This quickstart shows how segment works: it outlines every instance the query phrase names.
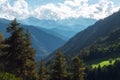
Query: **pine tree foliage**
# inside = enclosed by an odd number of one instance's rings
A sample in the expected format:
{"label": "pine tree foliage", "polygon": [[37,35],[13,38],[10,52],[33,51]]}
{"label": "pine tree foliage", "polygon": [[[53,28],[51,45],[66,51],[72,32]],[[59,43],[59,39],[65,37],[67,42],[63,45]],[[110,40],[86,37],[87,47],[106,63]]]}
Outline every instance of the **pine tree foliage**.
{"label": "pine tree foliage", "polygon": [[19,78],[12,74],[8,73],[0,73],[0,80],[21,80],[23,79]]}
{"label": "pine tree foliage", "polygon": [[24,30],[23,28],[19,27],[19,23],[16,20],[16,18],[9,26],[7,29],[7,30],[11,35],[6,41],[9,46],[8,51],[7,60],[8,58],[7,71],[23,78],[23,80],[35,80],[37,75],[36,72],[35,68],[36,68],[34,57],[35,56],[35,52],[33,48],[31,47],[31,43],[30,36],[29,32]]}
{"label": "pine tree foliage", "polygon": [[62,53],[59,51],[57,51],[56,56],[51,68],[51,80],[65,80],[67,76],[67,65],[66,60]]}
{"label": "pine tree foliage", "polygon": [[44,62],[42,60],[40,63],[39,76],[39,80],[47,80],[47,73],[46,75],[47,71],[47,67],[46,69]]}
{"label": "pine tree foliage", "polygon": [[73,60],[72,72],[73,72],[72,76],[72,80],[84,80],[84,73],[85,75],[84,71],[85,67],[84,69],[84,65],[82,61],[82,59],[81,61],[79,57],[75,57]]}

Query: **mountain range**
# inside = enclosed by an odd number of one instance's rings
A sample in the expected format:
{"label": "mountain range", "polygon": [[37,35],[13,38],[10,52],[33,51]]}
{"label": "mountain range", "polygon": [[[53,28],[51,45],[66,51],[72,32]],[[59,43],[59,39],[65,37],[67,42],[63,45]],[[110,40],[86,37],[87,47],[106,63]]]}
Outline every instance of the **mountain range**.
{"label": "mountain range", "polygon": [[68,40],[76,34],[82,30],[86,28],[90,25],[94,24],[97,20],[93,19],[80,17],[81,18],[72,18],[61,20],[46,20],[42,19],[42,20],[32,17],[29,17],[29,18],[19,21],[24,24],[36,26],[39,28],[49,29],[48,30],[53,32],[48,34],[53,34],[51,35],[55,34],[59,35],[59,37],[67,41]]}

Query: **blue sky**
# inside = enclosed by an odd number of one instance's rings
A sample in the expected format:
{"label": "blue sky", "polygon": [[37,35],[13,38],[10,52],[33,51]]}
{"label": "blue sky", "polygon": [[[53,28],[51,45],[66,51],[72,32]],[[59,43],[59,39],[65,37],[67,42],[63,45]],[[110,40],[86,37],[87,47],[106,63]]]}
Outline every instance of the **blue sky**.
{"label": "blue sky", "polygon": [[120,4],[119,0],[0,0],[0,17],[10,19],[16,18],[15,17],[19,19],[25,19],[32,16],[40,19],[60,19],[77,18],[81,17],[97,19],[102,19],[106,17],[119,10],[120,6]]}
{"label": "blue sky", "polygon": [[[118,6],[120,5],[120,1],[118,0],[108,0],[114,2],[115,5]],[[91,4],[96,3],[100,0],[89,0],[90,5]]]}
{"label": "blue sky", "polygon": [[[35,5],[33,6],[40,5],[44,5],[48,3],[54,3],[54,4],[58,3],[62,3],[66,0],[34,0],[36,1],[30,0],[26,0],[30,6],[31,6]],[[114,2],[115,5],[118,6],[120,5],[120,1],[118,0],[109,0],[113,2]],[[88,0],[89,2],[89,4],[94,4],[100,1],[98,0]]]}
{"label": "blue sky", "polygon": [[[55,4],[59,2],[63,3],[65,0],[34,0],[36,1],[30,0],[26,0],[30,6],[36,5],[34,6],[39,5],[44,5],[48,3],[54,3]],[[120,5],[120,1],[118,0],[110,0],[114,2],[116,6],[119,6]],[[93,4],[98,2],[100,0],[89,0],[89,4]]]}

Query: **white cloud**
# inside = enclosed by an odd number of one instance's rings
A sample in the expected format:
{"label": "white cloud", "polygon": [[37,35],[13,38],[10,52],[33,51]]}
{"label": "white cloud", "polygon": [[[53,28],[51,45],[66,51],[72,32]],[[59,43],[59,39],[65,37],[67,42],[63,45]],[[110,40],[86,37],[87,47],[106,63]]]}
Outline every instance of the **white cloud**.
{"label": "white cloud", "polygon": [[65,0],[65,2],[64,3],[60,3],[57,5],[50,3],[46,5],[40,6],[36,9],[35,8],[35,12],[33,12],[37,15],[34,15],[38,17],[37,18],[51,19],[52,18],[64,19],[74,17],[72,18],[81,17],[92,18],[97,19],[101,19],[106,17],[112,14],[113,12],[118,11],[119,7],[115,7],[113,2],[109,0],[100,0],[98,3],[90,5],[88,4],[88,0]]}
{"label": "white cloud", "polygon": [[63,3],[66,5],[67,5],[75,7],[83,6],[84,4],[88,3],[88,0],[67,0]]}
{"label": "white cloud", "polygon": [[100,0],[102,1],[98,1],[100,2],[92,5],[88,5],[90,6],[86,9],[88,9],[87,13],[88,11],[88,16],[92,18],[99,19],[105,18],[106,17],[110,15],[114,12],[118,11],[120,9],[117,7],[115,7],[113,2],[108,0]]}
{"label": "white cloud", "polygon": [[6,1],[2,0],[2,2],[0,2],[0,11],[1,9],[0,13],[0,17],[10,19],[12,19],[16,17],[16,18],[21,19],[25,18],[29,16],[29,10],[27,2],[24,0],[15,0],[14,4],[15,5],[11,6],[8,0],[4,0]]}
{"label": "white cloud", "polygon": [[65,4],[60,3],[57,5],[53,5],[55,4],[50,3],[46,5],[40,6],[37,8],[36,8],[34,13],[35,15],[33,16],[37,16],[39,18],[43,18],[47,19],[45,18],[50,19],[52,18],[57,19],[55,18],[59,19],[57,18],[61,19],[64,19],[72,17],[79,17],[79,16],[76,11],[80,6],[81,8],[86,6],[87,5],[86,2],[88,0],[84,1],[86,0],[82,1],[84,0],[77,0],[73,1],[71,0],[67,0],[63,3]]}
{"label": "white cloud", "polygon": [[13,19],[15,17],[19,19],[24,19],[30,16],[31,16],[41,19],[62,19],[71,18],[84,17],[88,18],[101,19],[106,17],[107,16],[108,16],[119,9],[119,7],[115,7],[113,2],[109,0],[101,0],[97,3],[95,4],[91,4],[91,6],[88,2],[88,0],[65,0],[64,3],[52,4],[54,3],[49,3],[45,5],[39,6],[37,8],[33,9],[33,8],[28,6],[28,3],[24,0],[15,0],[14,4],[12,5],[9,4],[8,0],[1,0],[0,3],[0,17],[11,19]]}

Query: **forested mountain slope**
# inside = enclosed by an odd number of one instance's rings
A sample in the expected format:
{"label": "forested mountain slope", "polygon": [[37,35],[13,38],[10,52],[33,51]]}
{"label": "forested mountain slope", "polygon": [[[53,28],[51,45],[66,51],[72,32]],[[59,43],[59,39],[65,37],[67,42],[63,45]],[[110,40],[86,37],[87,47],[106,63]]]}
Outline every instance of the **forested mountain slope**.
{"label": "forested mountain slope", "polygon": [[[120,11],[117,12],[106,18],[102,20],[100,20],[93,25],[88,27],[88,28],[80,32],[75,36],[68,41],[65,45],[60,48],[59,49],[66,55],[70,56],[74,56],[80,54],[80,51],[84,48],[89,46],[93,44],[97,41],[100,40],[100,39],[110,35],[110,34],[120,28]],[[53,54],[48,57],[51,58],[52,58],[54,54],[53,52]]]}
{"label": "forested mountain slope", "polygon": [[120,28],[120,11],[118,12],[117,12],[110,16],[106,18],[95,23],[94,25],[90,26],[86,29],[82,31],[75,36],[67,42],[64,46],[60,48],[62,52],[66,55],[75,55],[81,52],[80,51],[80,50],[94,43],[101,38],[106,36],[110,34],[112,32]]}

